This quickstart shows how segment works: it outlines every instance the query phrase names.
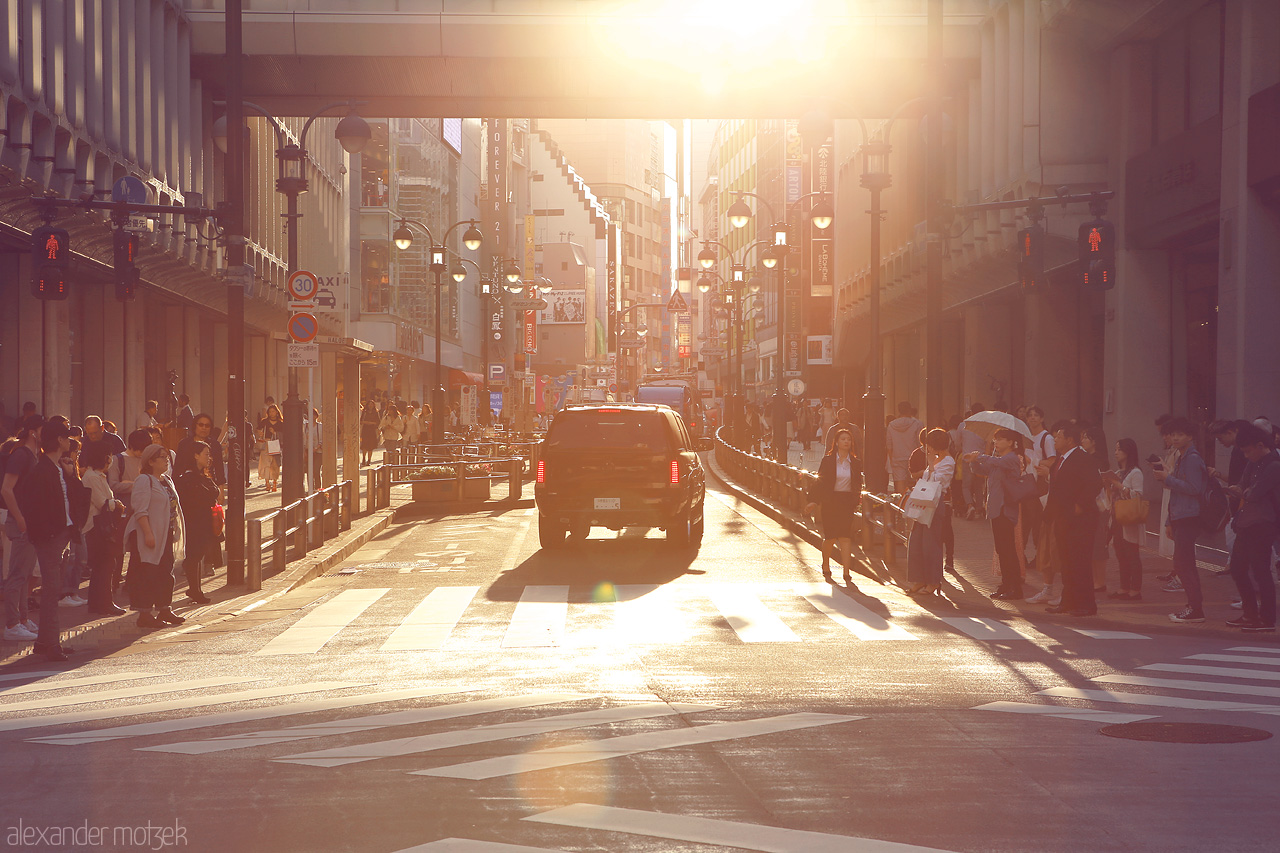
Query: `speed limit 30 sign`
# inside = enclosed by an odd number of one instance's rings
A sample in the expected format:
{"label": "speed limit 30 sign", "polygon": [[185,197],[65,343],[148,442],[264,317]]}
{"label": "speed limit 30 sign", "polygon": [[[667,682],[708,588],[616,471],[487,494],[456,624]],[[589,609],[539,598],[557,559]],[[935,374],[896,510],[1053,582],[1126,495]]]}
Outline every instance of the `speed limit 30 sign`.
{"label": "speed limit 30 sign", "polygon": [[315,298],[319,289],[319,284],[317,276],[311,272],[304,270],[298,270],[291,274],[287,280],[286,289],[289,301],[289,308],[297,310],[303,310],[313,307]]}

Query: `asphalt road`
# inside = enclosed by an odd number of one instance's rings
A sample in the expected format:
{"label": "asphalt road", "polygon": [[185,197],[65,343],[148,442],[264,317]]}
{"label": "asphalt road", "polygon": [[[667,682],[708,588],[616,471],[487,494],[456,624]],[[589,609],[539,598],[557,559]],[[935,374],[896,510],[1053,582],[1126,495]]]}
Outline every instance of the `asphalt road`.
{"label": "asphalt road", "polygon": [[1280,788],[1280,739],[1208,744],[1150,742],[1105,736],[1099,729],[1136,722],[1203,725],[1164,727],[1175,735],[1280,731],[1280,648],[1273,640],[1210,640],[1169,633],[1092,635],[1086,624],[979,619],[946,602],[922,603],[863,577],[851,588],[822,581],[817,552],[727,493],[710,493],[705,541],[698,554],[668,549],[659,531],[600,532],[556,555],[538,550],[535,511],[529,504],[454,517],[400,520],[329,576],[232,620],[190,629],[66,670],[29,661],[0,670],[0,847],[31,850],[408,851],[912,851],[1274,851],[1278,842],[1273,793]]}

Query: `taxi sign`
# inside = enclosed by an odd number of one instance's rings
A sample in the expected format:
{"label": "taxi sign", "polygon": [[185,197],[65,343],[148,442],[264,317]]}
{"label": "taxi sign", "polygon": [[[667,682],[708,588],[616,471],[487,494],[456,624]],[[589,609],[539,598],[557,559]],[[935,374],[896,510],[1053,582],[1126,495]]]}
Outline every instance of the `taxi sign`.
{"label": "taxi sign", "polygon": [[304,270],[298,270],[291,274],[287,279],[286,289],[291,306],[306,307],[312,305],[319,289],[319,282],[314,273]]}
{"label": "taxi sign", "polygon": [[287,329],[291,339],[297,343],[310,343],[315,339],[319,331],[318,322],[315,316],[309,313],[301,312],[291,316],[288,322]]}

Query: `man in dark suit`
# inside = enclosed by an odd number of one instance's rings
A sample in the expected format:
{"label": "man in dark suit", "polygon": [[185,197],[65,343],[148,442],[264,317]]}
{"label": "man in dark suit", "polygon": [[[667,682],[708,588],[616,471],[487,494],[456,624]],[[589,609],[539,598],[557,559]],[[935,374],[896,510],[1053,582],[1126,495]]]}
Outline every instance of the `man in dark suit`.
{"label": "man in dark suit", "polygon": [[1054,526],[1062,562],[1063,592],[1060,605],[1047,608],[1047,612],[1083,616],[1095,615],[1097,611],[1093,588],[1091,554],[1098,521],[1097,497],[1102,486],[1097,466],[1080,447],[1081,429],[1077,424],[1067,422],[1056,426],[1054,440],[1059,454],[1054,464],[1044,515]]}

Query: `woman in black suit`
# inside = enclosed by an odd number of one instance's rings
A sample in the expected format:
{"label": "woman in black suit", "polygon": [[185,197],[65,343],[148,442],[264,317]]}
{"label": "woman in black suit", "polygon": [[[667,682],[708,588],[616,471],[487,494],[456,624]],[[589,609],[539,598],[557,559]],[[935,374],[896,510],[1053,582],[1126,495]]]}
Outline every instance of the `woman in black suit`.
{"label": "woman in black suit", "polygon": [[829,563],[832,547],[839,547],[845,583],[852,583],[852,547],[853,531],[860,504],[863,476],[860,463],[853,451],[853,435],[850,430],[842,428],[836,431],[832,448],[823,458],[818,469],[818,482],[805,511],[811,515],[815,507],[820,506],[823,532],[822,569],[825,578],[832,578]]}
{"label": "woman in black suit", "polygon": [[185,555],[183,566],[188,583],[188,597],[198,604],[207,604],[211,601],[203,592],[201,584],[201,569],[209,559],[217,540],[213,527],[213,506],[217,504],[219,491],[210,474],[213,457],[210,446],[201,439],[183,443],[182,450],[186,457],[178,459],[178,468],[184,472],[178,476],[175,485],[185,525]]}

